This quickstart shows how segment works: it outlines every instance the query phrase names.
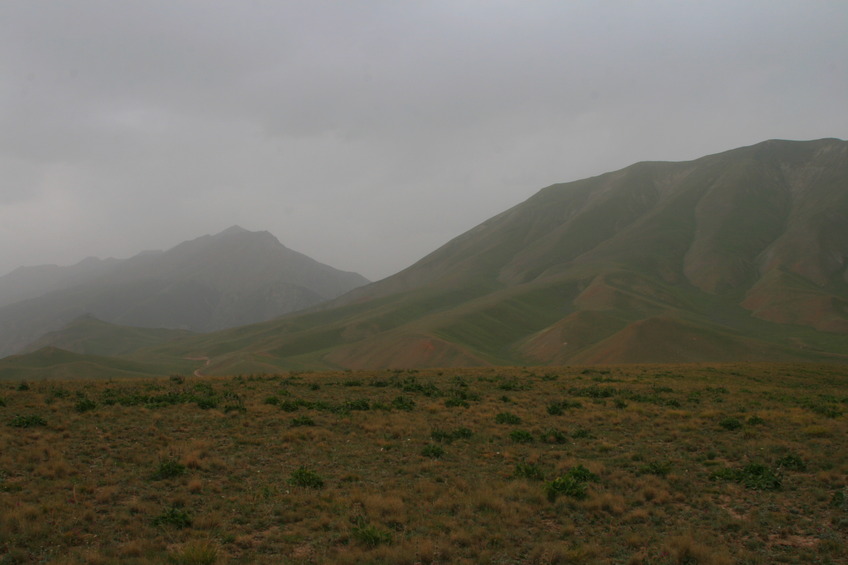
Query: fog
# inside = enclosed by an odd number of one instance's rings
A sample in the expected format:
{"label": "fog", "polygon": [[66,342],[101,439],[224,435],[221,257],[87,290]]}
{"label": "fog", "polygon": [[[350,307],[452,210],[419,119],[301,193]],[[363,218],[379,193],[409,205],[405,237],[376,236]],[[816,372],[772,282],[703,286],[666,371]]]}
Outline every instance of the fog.
{"label": "fog", "polygon": [[769,139],[848,138],[848,3],[841,1],[586,2],[536,1],[321,2],[174,0],[41,2],[6,0],[0,10],[0,275],[22,265],[74,263],[88,256],[127,257],[145,249],[160,249],[237,224],[249,230],[268,230],[289,247],[338,268],[356,271],[375,281],[404,268],[452,238],[553,183],[581,179],[644,160],[685,160]]}

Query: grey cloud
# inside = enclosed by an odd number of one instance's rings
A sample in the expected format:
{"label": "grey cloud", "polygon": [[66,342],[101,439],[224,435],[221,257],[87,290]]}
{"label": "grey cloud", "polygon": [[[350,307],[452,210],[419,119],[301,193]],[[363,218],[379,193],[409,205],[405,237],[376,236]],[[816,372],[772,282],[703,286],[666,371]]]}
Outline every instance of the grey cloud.
{"label": "grey cloud", "polygon": [[268,229],[291,247],[337,266],[377,278],[402,268],[450,238],[523,199],[545,185],[593,175],[645,159],[686,159],[774,137],[802,139],[846,135],[848,84],[844,62],[848,5],[837,1],[803,2],[617,3],[437,1],[427,2],[128,1],[12,2],[0,3],[0,217],[0,273],[21,263],[70,262],[91,254],[124,256],[145,248],[163,247],[238,223],[249,229]]}

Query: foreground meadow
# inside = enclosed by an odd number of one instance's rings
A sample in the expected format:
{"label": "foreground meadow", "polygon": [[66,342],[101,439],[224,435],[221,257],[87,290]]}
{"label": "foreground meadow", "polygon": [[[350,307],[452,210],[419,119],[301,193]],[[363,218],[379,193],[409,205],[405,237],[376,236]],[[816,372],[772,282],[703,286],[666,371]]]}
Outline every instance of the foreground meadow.
{"label": "foreground meadow", "polygon": [[539,563],[721,564],[740,563],[846,563],[848,544],[848,368],[832,366],[725,365],[539,369],[520,368],[363,372],[293,373],[226,378],[182,377],[132,381],[0,382],[0,564],[15,563]]}

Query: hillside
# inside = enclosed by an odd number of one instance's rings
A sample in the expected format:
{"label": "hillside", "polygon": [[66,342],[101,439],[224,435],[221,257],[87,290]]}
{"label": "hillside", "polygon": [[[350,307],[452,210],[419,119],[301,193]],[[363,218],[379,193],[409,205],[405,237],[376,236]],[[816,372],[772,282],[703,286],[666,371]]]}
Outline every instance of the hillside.
{"label": "hillside", "polygon": [[657,362],[848,361],[848,143],[838,139],[802,142],[773,140],[686,162],[645,162],[592,178],[547,187],[524,202],[466,232],[398,274],[299,313],[266,322],[179,340],[137,352],[137,358],[164,360],[204,359],[203,374],[230,374],[300,369],[363,369],[489,365],[544,365]]}
{"label": "hillside", "polygon": [[188,370],[189,361],[164,365],[132,361],[118,358],[79,354],[52,347],[46,347],[25,355],[15,355],[0,359],[0,381],[25,381],[45,379],[53,380],[58,379],[66,380],[83,378],[100,379],[157,377],[167,374],[172,370]]}
{"label": "hillside", "polygon": [[188,331],[157,328],[143,328],[128,326],[120,326],[107,323],[87,315],[74,320],[62,329],[46,334],[26,347],[24,352],[34,352],[46,347],[60,349],[85,355],[108,356],[118,357],[129,355],[139,350],[155,346],[193,335],[193,333]]}
{"label": "hillside", "polygon": [[71,267],[45,267],[23,268],[0,278],[0,298],[18,301],[0,307],[0,356],[17,352],[47,333],[58,330],[81,316],[90,315],[108,323],[149,328],[165,328],[207,332],[266,320],[334,298],[368,281],[358,274],[339,271],[285,247],[270,233],[249,231],[234,227],[213,236],[204,236],[181,244],[165,252],[146,252],[126,260],[88,260]]}
{"label": "hillside", "polygon": [[357,368],[594,363],[808,360],[848,361],[848,142],[826,139],[806,142],[774,140],[686,162],[644,162],[593,178],[547,187],[528,200],[466,232],[398,274],[359,289],[302,314],[188,340],[191,345],[159,350],[159,354],[210,356],[209,372],[225,373],[302,368]]}

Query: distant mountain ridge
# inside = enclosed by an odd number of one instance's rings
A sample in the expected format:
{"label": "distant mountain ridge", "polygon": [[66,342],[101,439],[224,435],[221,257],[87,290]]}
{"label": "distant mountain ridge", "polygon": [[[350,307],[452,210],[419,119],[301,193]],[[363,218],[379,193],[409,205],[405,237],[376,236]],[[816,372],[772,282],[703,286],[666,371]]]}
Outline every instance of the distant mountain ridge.
{"label": "distant mountain ridge", "polygon": [[835,138],[810,141],[772,140],[685,162],[644,162],[595,177],[547,187],[530,198],[457,237],[399,273],[303,311],[261,323],[155,344],[132,353],[130,358],[159,366],[184,363],[186,358],[203,359],[203,374],[237,374],[299,369],[365,369],[462,366],[775,361],[848,362],[848,143]]}
{"label": "distant mountain ridge", "polygon": [[[268,370],[287,367],[368,368],[476,364],[540,364],[830,359],[848,360],[848,145],[836,138],[804,142],[773,140],[685,162],[644,162],[592,178],[550,186],[525,201],[466,232],[396,275],[360,288],[305,313],[258,326],[229,331],[203,339],[205,349],[214,354],[209,368],[223,373],[254,366]],[[231,350],[229,339],[243,345]]]}
{"label": "distant mountain ridge", "polygon": [[369,281],[359,274],[340,271],[287,248],[268,232],[251,232],[235,226],[215,235],[208,235],[182,243],[164,252],[145,252],[125,260],[88,259],[71,267],[48,266],[21,268],[0,279],[0,356],[15,353],[44,334],[58,329],[83,315],[91,315],[108,323],[149,328],[168,328],[204,332],[267,320],[338,296]]}

